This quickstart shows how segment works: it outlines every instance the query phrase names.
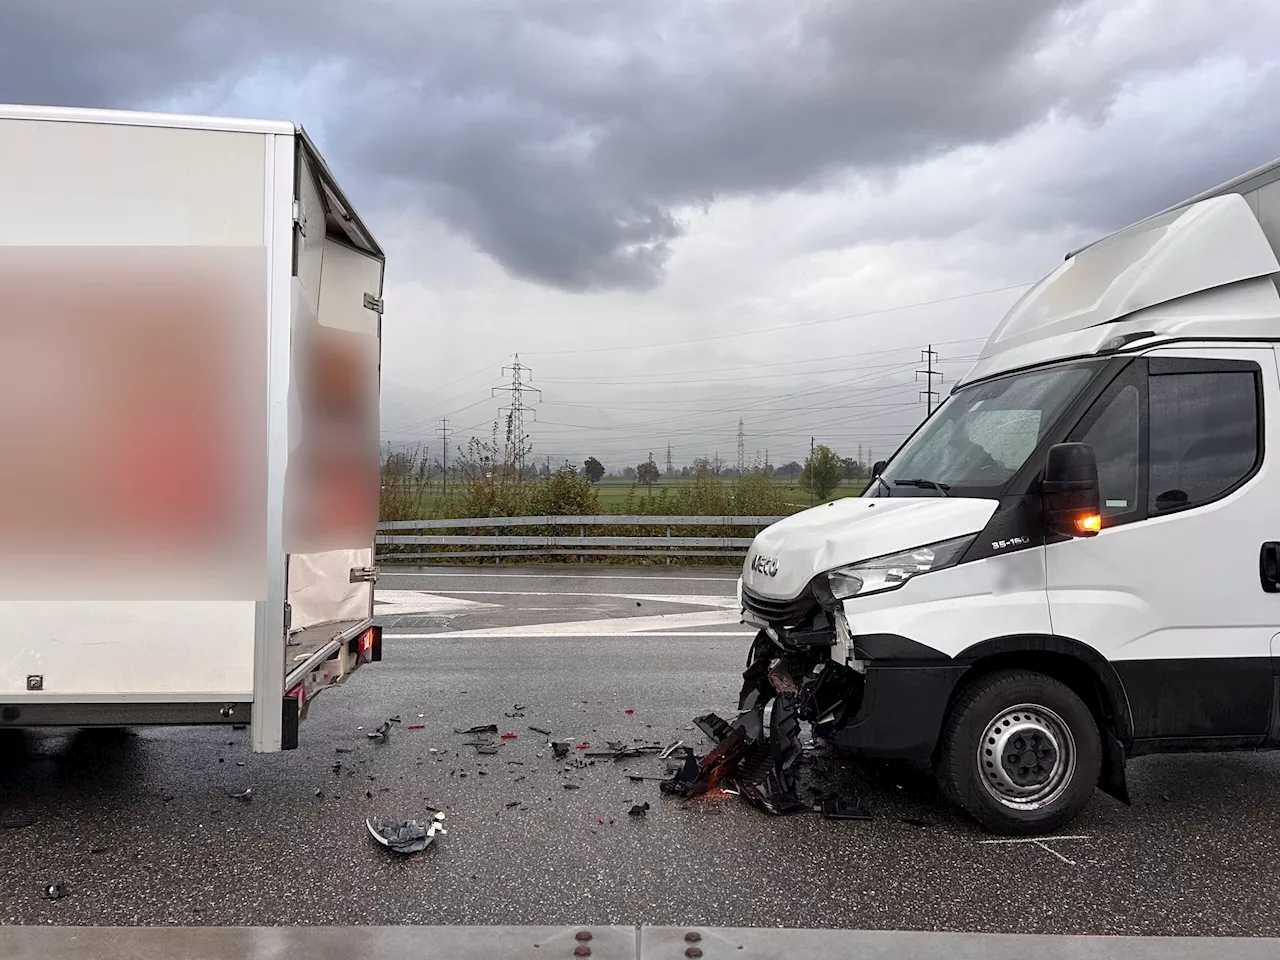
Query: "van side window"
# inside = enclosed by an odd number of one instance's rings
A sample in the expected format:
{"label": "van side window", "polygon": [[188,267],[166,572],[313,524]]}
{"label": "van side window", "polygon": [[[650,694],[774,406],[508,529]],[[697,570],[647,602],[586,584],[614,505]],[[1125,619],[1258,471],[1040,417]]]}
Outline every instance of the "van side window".
{"label": "van side window", "polygon": [[1219,497],[1251,474],[1259,457],[1258,386],[1254,373],[1243,370],[1152,375],[1149,380],[1149,513],[1153,516],[1205,503]]}
{"label": "van side window", "polygon": [[1081,439],[1093,446],[1097,461],[1102,513],[1104,518],[1121,521],[1139,509],[1139,493],[1140,398],[1137,386],[1128,383],[1116,392]]}

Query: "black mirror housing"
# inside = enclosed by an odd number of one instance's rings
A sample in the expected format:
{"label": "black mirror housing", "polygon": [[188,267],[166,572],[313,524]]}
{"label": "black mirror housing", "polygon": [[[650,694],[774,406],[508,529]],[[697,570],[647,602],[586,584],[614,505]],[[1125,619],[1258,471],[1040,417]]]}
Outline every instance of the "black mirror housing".
{"label": "black mirror housing", "polygon": [[1056,444],[1049,449],[1041,486],[1043,510],[1046,527],[1049,532],[1072,537],[1094,536],[1101,529],[1100,498],[1095,451],[1089,444],[1078,442]]}
{"label": "black mirror housing", "polygon": [[873,464],[871,472],[871,479],[874,479],[882,475],[884,469],[887,465],[888,460],[879,460]]}

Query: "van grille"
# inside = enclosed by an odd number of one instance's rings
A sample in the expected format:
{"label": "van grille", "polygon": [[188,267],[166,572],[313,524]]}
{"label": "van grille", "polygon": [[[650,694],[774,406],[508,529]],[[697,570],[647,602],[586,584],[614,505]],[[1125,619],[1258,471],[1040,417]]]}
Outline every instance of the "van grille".
{"label": "van grille", "polygon": [[786,600],[778,600],[762,597],[754,593],[744,585],[742,592],[742,599],[745,608],[759,619],[775,627],[794,627],[808,619],[818,605],[808,584],[797,598]]}

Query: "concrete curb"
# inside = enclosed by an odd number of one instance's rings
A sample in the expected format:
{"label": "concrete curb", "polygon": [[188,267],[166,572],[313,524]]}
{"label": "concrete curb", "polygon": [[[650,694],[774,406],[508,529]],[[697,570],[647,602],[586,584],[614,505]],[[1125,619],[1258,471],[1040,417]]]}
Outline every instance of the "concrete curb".
{"label": "concrete curb", "polygon": [[1102,937],[754,928],[591,926],[558,927],[482,926],[325,927],[48,927],[0,926],[0,955],[8,960],[253,960],[405,960],[436,957],[463,960],[567,960],[589,957],[593,960],[783,960],[1025,960],[1241,960],[1280,957],[1280,940],[1239,938]]}

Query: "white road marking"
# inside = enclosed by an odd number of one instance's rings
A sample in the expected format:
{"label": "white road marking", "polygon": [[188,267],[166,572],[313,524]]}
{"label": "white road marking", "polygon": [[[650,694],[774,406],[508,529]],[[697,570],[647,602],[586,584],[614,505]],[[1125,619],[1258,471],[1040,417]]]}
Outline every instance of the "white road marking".
{"label": "white road marking", "polygon": [[1077,865],[1075,862],[1047,845],[1046,841],[1050,842],[1074,840],[1090,840],[1091,836],[1081,835],[1065,835],[1040,838],[1027,838],[993,839],[977,841],[982,844],[1017,844],[1026,843],[1034,845],[1051,854],[1063,862],[1073,866]]}
{"label": "white road marking", "polygon": [[[446,590],[450,596],[494,596],[543,597],[606,598],[622,599],[645,602],[685,604],[737,609],[738,603],[736,596],[730,595],[655,595],[620,593],[586,592],[524,591]],[[388,594],[415,592],[416,591],[380,591],[377,596]]]}
{"label": "white road marking", "polygon": [[738,613],[731,611],[699,611],[686,613],[571,621],[552,624],[532,624],[482,628],[484,632],[506,636],[521,636],[531,632],[544,633],[552,630],[560,636],[607,635],[619,636],[670,628],[675,629],[737,624],[740,619]]}
{"label": "white road marking", "polygon": [[436,615],[456,615],[474,610],[495,608],[496,604],[439,595],[417,590],[385,590],[376,592],[374,614],[380,616],[413,615],[425,614]]}
{"label": "white road marking", "polygon": [[[757,636],[755,632],[731,631],[672,631],[670,632],[645,632],[618,634],[601,633],[596,635],[602,638],[625,637],[629,639],[638,638],[676,638],[699,637],[746,638]],[[384,632],[384,638],[421,640],[428,639],[510,639],[513,635],[506,633],[497,633],[480,629],[470,631],[443,631],[435,633],[404,633]],[[563,632],[549,631],[545,632],[529,632],[518,635],[520,639],[539,638],[558,638],[566,636]]]}
{"label": "white road marking", "polygon": [[531,579],[589,579],[612,580],[654,580],[668,582],[717,582],[736,583],[739,577],[677,577],[654,575],[627,575],[540,573],[516,574],[506,573],[454,572],[443,573],[390,571],[384,568],[380,571],[380,578],[393,577],[462,577]]}

